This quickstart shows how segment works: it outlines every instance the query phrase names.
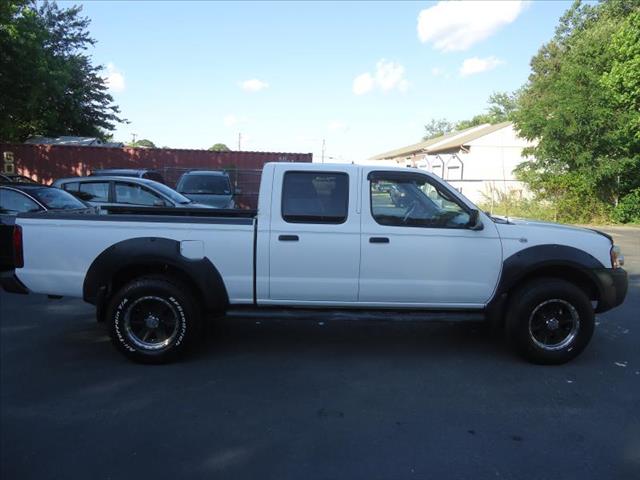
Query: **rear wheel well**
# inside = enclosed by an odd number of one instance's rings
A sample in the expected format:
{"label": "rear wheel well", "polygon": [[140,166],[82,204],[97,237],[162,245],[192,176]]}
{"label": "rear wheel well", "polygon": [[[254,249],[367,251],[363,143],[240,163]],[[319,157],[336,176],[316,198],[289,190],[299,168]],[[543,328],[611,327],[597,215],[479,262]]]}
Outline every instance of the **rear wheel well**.
{"label": "rear wheel well", "polygon": [[[111,297],[125,285],[137,278],[148,276],[162,276],[177,280],[183,285],[189,288],[189,292],[200,306],[204,307],[205,303],[203,293],[190,276],[183,270],[178,267],[164,263],[153,263],[151,264],[141,264],[129,265],[119,270],[115,273],[106,289],[106,294],[101,297],[99,303],[97,304],[98,312],[103,312]],[[99,321],[103,321],[102,314],[98,313]]]}

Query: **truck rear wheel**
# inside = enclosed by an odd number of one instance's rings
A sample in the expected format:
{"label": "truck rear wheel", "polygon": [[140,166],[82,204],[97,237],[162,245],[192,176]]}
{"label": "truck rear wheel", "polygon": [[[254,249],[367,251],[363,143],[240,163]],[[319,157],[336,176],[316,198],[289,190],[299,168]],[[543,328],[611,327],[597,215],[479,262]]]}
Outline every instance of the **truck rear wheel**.
{"label": "truck rear wheel", "polygon": [[539,364],[559,364],[566,363],[580,354],[588,344],[594,332],[595,317],[592,305],[586,294],[578,287],[564,280],[551,278],[541,278],[525,284],[514,293],[509,303],[506,319],[506,332],[509,341],[520,355],[531,362]]}
{"label": "truck rear wheel", "polygon": [[170,278],[154,276],[135,279],[120,289],[113,297],[109,303],[106,316],[113,344],[123,353],[132,360],[143,363],[167,363],[184,354],[201,337],[201,312],[198,304],[189,293],[187,288]]}

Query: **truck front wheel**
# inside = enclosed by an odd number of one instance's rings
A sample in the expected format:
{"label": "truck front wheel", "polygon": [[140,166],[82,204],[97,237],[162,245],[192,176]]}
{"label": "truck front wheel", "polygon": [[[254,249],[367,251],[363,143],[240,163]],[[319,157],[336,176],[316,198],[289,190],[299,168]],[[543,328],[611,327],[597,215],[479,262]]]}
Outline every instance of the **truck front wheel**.
{"label": "truck front wheel", "polygon": [[552,278],[540,278],[525,284],[514,293],[510,300],[506,320],[506,331],[508,339],[519,354],[529,361],[539,364],[559,364],[566,363],[580,354],[588,344],[593,334],[595,319],[594,310],[588,297],[580,288],[564,280]]}
{"label": "truck front wheel", "polygon": [[106,315],[113,344],[123,353],[132,360],[143,363],[167,363],[182,355],[200,338],[201,326],[201,312],[199,306],[184,286],[170,278],[153,276],[135,279],[124,286],[110,300]]}

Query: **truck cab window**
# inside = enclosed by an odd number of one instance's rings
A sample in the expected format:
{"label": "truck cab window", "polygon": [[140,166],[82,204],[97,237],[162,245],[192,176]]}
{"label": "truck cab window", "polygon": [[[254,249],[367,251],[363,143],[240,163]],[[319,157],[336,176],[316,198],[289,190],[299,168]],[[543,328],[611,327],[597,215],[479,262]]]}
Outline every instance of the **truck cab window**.
{"label": "truck cab window", "polygon": [[349,193],[349,179],[347,173],[327,172],[288,172],[284,175],[282,199],[282,216],[285,221],[291,223],[310,223],[339,224],[345,222],[347,218]]}
{"label": "truck cab window", "polygon": [[439,189],[421,176],[399,178],[391,178],[377,177],[371,180],[370,185],[371,213],[374,219],[381,225],[418,227],[447,228],[464,228],[468,223],[470,219],[469,213],[452,198],[448,192]]}

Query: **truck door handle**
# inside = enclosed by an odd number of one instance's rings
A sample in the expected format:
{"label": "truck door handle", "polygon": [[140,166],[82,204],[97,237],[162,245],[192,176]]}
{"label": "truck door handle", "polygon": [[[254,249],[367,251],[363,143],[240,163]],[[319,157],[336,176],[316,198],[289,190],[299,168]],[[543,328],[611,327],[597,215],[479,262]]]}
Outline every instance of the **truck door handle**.
{"label": "truck door handle", "polygon": [[299,241],[299,239],[298,235],[279,235],[278,240],[281,241]]}
{"label": "truck door handle", "polygon": [[390,242],[389,238],[385,237],[370,237],[369,242],[372,243],[388,243]]}

